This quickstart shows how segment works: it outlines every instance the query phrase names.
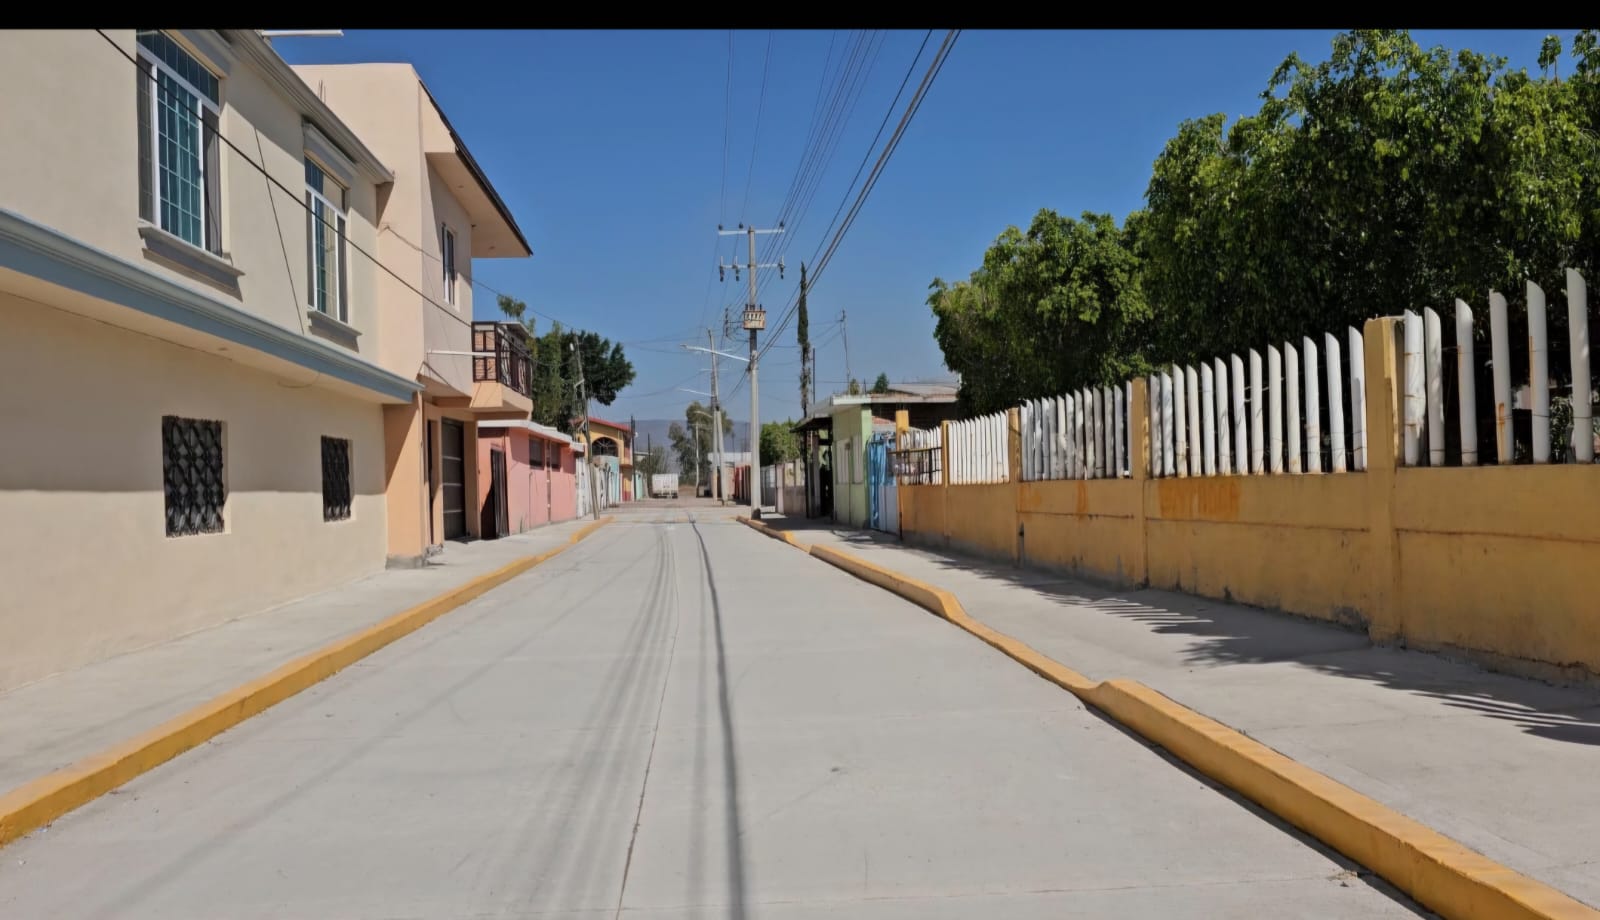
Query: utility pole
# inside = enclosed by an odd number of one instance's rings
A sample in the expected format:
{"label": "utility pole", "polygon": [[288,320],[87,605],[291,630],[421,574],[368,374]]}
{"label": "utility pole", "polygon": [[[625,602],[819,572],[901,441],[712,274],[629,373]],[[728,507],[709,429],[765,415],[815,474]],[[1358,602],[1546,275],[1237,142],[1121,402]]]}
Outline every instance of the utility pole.
{"label": "utility pole", "polygon": [[707,328],[708,350],[711,356],[712,389],[711,402],[711,416],[712,434],[715,444],[715,467],[712,472],[712,495],[718,499],[720,505],[725,503],[722,486],[723,452],[723,443],[719,396],[717,355],[712,331]]}
{"label": "utility pole", "polygon": [[582,359],[582,352],[575,341],[571,346],[575,354],[578,368],[578,379],[577,384],[582,405],[583,417],[583,431],[586,448],[585,461],[589,466],[587,478],[588,482],[592,517],[598,522],[600,517],[596,478],[596,472],[598,468],[594,462],[594,448],[589,419],[588,397]]}
{"label": "utility pole", "polygon": [[700,476],[700,441],[698,435],[698,421],[690,421],[693,448],[694,470],[694,481],[695,485],[694,496],[698,496],[697,488]]}
{"label": "utility pole", "polygon": [[[751,467],[749,486],[751,519],[761,519],[761,470],[759,454],[759,409],[757,332],[765,327],[765,311],[757,303],[757,271],[762,268],[777,268],[782,278],[785,263],[780,256],[778,263],[758,263],[756,259],[756,235],[761,234],[779,234],[785,231],[781,221],[776,229],[758,229],[753,226],[735,231],[726,231],[719,225],[718,231],[721,236],[744,232],[748,239],[748,261],[742,267],[749,273],[749,294],[743,317],[743,328],[749,331],[749,374],[751,407],[748,438],[750,443]],[[732,266],[737,280],[741,266],[736,262],[729,266],[723,265],[719,258],[719,274],[725,279],[725,269]]]}
{"label": "utility pole", "polygon": [[846,378],[847,386],[853,379],[850,372],[850,367],[848,345],[846,319],[846,312],[842,310],[840,315],[841,335],[843,346],[845,362]]}

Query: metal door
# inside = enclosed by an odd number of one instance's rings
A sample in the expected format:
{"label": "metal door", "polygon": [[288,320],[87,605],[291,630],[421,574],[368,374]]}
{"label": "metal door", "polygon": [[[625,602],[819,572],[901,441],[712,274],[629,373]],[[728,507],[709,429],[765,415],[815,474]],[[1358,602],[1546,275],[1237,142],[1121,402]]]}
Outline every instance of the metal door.
{"label": "metal door", "polygon": [[490,453],[491,480],[488,498],[484,511],[481,531],[485,539],[509,536],[509,501],[507,483],[507,470],[504,450],[492,447]]}
{"label": "metal door", "polygon": [[441,419],[441,486],[443,494],[443,523],[445,539],[460,539],[467,535],[466,501],[464,475],[465,466],[464,427],[461,422],[449,419]]}
{"label": "metal door", "polygon": [[892,441],[891,436],[879,435],[873,437],[867,446],[868,507],[868,523],[870,528],[893,533],[898,533],[898,508],[896,483],[890,467],[889,452]]}

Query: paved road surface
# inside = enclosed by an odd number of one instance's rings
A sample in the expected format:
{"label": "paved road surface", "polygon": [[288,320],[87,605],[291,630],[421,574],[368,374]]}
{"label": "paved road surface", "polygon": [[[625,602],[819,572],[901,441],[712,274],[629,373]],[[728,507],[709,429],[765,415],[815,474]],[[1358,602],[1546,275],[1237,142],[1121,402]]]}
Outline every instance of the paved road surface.
{"label": "paved road surface", "polygon": [[0,916],[23,918],[656,918],[1361,917],[1410,915],[1413,909],[1312,845],[1180,769],[1001,655],[914,607],[709,510],[645,509],[624,518],[561,556],[294,698],[0,852]]}

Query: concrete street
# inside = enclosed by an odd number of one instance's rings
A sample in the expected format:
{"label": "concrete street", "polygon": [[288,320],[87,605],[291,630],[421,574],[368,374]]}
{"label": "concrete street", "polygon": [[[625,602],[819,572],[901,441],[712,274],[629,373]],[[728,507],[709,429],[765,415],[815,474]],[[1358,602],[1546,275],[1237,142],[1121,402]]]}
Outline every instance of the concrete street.
{"label": "concrete street", "polygon": [[968,635],[900,599],[742,526],[720,509],[643,504],[568,551],[313,688],[0,851],[0,916],[26,918],[864,917],[868,918],[1411,916],[1416,908],[1339,858],[1188,772]]}
{"label": "concrete street", "polygon": [[805,542],[827,544],[955,593],[968,614],[1096,680],[1121,677],[1137,680],[1513,868],[1592,905],[1600,905],[1600,841],[1593,832],[1595,814],[1600,814],[1600,787],[1589,780],[1600,768],[1600,694],[1590,687],[1560,687],[1485,670],[1427,652],[1373,646],[1363,634],[1283,614],[1166,591],[1112,589],[1038,569],[1021,568],[903,544],[891,536],[796,520],[775,520]]}

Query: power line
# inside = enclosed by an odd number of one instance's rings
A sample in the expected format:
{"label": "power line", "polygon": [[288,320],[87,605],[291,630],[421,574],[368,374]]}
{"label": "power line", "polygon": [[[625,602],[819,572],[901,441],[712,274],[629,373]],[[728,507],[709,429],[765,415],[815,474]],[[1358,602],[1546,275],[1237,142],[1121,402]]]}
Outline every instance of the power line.
{"label": "power line", "polygon": [[758,148],[762,116],[764,109],[766,90],[771,58],[772,39],[774,34],[769,30],[763,73],[752,145],[745,192],[740,212],[740,221],[744,220],[746,214],[755,161]]}
{"label": "power line", "polygon": [[[823,234],[824,238],[835,225],[849,195],[849,190],[853,189],[880,138],[902,95],[917,64],[920,60],[933,31],[929,29],[906,72],[898,89],[860,163],[847,188],[845,196],[841,201]],[[814,271],[811,277],[813,284],[816,276]]]}
{"label": "power line", "polygon": [[[814,289],[817,280],[853,223],[912,119],[946,59],[961,30],[952,28],[947,34],[894,131],[886,143],[879,157],[850,210],[823,253],[821,244],[817,249],[823,254],[820,260],[814,259],[807,289]],[[798,297],[797,291],[776,329],[769,334],[768,345],[785,329],[794,315]],[[735,391],[742,381],[742,377],[734,385]]]}
{"label": "power line", "polygon": [[[818,165],[819,155],[826,145],[825,140],[832,132],[832,126],[837,118],[841,93],[848,82],[847,78],[855,69],[867,33],[858,33],[841,65],[832,93],[828,93],[828,104],[826,110],[821,107],[822,90],[828,81],[827,62],[819,84],[817,98],[807,137],[802,149],[802,155],[780,209],[779,219],[785,221]],[[768,259],[775,241],[769,241],[761,258]]]}
{"label": "power line", "polygon": [[[239,146],[222,134],[219,127],[213,128],[202,120],[201,127],[230,149],[242,160],[285,194],[303,210],[315,216],[310,205],[295,191],[286,186],[262,165],[249,157]],[[411,283],[348,237],[343,236],[344,244],[364,257],[370,262],[437,309],[445,316],[470,328],[472,320],[461,317],[456,311],[449,309]],[[146,78],[153,77],[150,66],[125,50],[102,29],[95,29],[97,33],[118,53],[132,64]],[[384,227],[386,231],[412,248],[442,265],[442,259],[433,255],[389,227]],[[468,283],[498,296],[511,297],[474,277]],[[565,322],[559,318],[528,306],[529,311],[557,323]],[[572,324],[566,324],[573,328],[578,328]]]}
{"label": "power line", "polygon": [[[719,183],[719,222],[726,223],[726,184],[731,128],[731,95],[734,55],[734,34],[731,28],[728,33],[728,51],[725,72],[724,115],[724,134],[721,165],[721,177]],[[698,327],[704,327],[707,311],[710,306],[714,279],[708,266],[708,278]],[[717,257],[721,238],[713,238],[713,259]]]}
{"label": "power line", "polygon": [[[843,66],[815,141],[801,165],[779,218],[795,229],[801,225],[837,151],[837,146],[858,105],[869,75],[881,53],[882,33],[868,32],[859,36]],[[770,261],[782,251],[787,251],[790,240],[768,241],[763,259]],[[771,278],[762,280],[757,296],[771,283]]]}

